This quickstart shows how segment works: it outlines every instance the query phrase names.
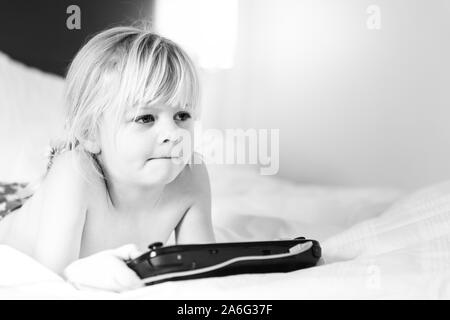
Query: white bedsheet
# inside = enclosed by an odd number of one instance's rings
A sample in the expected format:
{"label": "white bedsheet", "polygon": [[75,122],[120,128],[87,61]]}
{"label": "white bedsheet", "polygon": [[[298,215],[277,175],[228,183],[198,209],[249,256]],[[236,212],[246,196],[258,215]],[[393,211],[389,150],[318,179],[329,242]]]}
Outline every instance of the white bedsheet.
{"label": "white bedsheet", "polygon": [[417,299],[450,298],[450,182],[440,184],[403,198],[400,191],[388,189],[362,189],[297,185],[281,180],[258,176],[249,170],[211,170],[213,197],[214,223],[218,241],[265,240],[303,236],[320,240],[322,244],[325,265],[288,273],[252,274],[164,283],[120,294],[97,291],[77,291],[48,270],[40,266],[29,258],[6,246],[0,246],[0,298],[53,298],[68,299],[72,298],[153,299],[310,299],[314,298],[335,299],[393,299],[398,298]]}

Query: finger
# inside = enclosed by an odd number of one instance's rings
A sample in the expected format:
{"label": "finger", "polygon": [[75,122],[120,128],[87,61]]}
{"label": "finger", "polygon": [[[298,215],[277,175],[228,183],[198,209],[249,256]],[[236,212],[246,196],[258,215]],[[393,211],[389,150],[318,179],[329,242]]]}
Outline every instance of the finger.
{"label": "finger", "polygon": [[137,248],[136,245],[132,244],[128,244],[121,247],[117,248],[112,251],[115,256],[124,260],[132,259],[136,258],[142,254]]}
{"label": "finger", "polygon": [[121,291],[133,289],[136,289],[140,287],[144,286],[144,284],[140,278],[139,278],[135,272],[130,269],[126,268],[123,268],[120,272],[116,272],[114,275],[114,281],[116,285],[117,291]]}
{"label": "finger", "polygon": [[320,266],[325,264],[325,260],[321,257],[318,261],[316,265],[319,266]]}

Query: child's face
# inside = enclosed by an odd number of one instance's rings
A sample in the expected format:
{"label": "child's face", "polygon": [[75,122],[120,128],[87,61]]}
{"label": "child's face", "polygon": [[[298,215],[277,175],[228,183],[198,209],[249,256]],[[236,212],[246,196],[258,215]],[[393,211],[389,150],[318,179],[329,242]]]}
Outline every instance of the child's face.
{"label": "child's face", "polygon": [[[106,111],[103,115],[99,126],[101,155],[99,156],[110,177],[119,181],[145,185],[166,184],[174,180],[183,169],[192,153],[191,147],[193,139],[193,115],[189,111],[164,105],[144,106],[136,113],[136,109],[130,109],[125,115],[121,122],[116,135],[114,131],[114,118],[111,111]],[[113,144],[116,138],[116,145]]]}

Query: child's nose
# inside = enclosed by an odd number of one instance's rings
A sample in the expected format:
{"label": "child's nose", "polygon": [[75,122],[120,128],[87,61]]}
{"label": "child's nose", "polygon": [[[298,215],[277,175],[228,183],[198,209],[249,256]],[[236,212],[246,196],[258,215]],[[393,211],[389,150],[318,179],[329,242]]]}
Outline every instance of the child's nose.
{"label": "child's nose", "polygon": [[180,142],[182,140],[182,136],[179,128],[175,126],[171,126],[173,127],[167,127],[162,130],[161,131],[159,135],[158,140],[159,144],[163,144],[170,143],[176,144]]}
{"label": "child's nose", "polygon": [[182,139],[183,138],[179,135],[173,134],[169,135],[165,135],[161,137],[160,138],[160,142],[158,143],[162,144],[171,143],[175,144],[179,143]]}
{"label": "child's nose", "polygon": [[158,139],[159,144],[171,143],[175,144],[179,143],[182,139],[182,132],[181,128],[179,128],[173,119],[168,115],[169,116],[161,116],[159,120],[159,128],[158,128],[160,133]]}

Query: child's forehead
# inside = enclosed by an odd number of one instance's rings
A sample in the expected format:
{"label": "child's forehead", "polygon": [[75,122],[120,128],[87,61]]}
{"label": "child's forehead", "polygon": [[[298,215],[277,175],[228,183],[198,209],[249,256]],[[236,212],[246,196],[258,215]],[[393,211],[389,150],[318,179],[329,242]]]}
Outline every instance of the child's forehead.
{"label": "child's forehead", "polygon": [[186,106],[183,106],[180,104],[156,103],[138,103],[131,107],[126,111],[129,113],[133,113],[141,111],[158,112],[169,109],[178,109],[187,110]]}

